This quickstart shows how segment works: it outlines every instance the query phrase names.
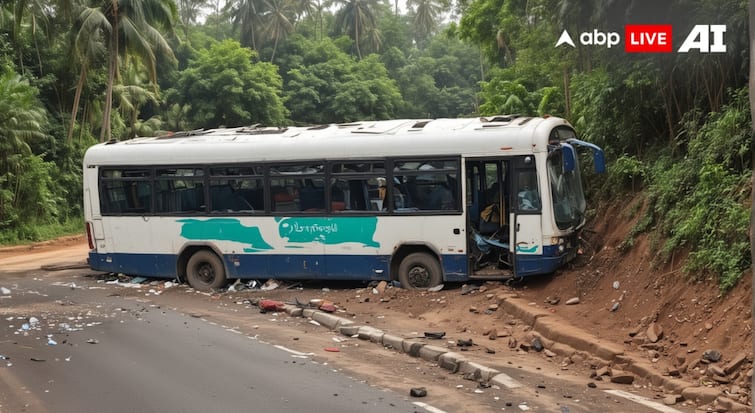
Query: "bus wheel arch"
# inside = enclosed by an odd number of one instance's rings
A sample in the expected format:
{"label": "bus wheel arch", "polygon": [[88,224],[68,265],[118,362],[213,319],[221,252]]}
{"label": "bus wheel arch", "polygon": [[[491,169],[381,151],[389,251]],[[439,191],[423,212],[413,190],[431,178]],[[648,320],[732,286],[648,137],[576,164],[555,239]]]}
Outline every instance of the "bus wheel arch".
{"label": "bus wheel arch", "polygon": [[184,249],[179,256],[177,272],[179,280],[187,282],[192,288],[201,291],[209,291],[221,288],[228,283],[227,272],[221,255],[209,246],[191,246]]}
{"label": "bus wheel arch", "polygon": [[400,282],[402,287],[406,289],[425,289],[433,287],[443,282],[443,272],[440,257],[436,251],[427,245],[423,244],[411,244],[407,245],[403,245],[396,250],[391,260],[391,278]]}

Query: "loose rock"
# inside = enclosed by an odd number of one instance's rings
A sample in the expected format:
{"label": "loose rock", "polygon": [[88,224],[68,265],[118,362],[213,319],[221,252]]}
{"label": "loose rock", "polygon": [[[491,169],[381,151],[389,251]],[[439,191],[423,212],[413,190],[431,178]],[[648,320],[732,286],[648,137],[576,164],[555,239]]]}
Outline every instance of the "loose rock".
{"label": "loose rock", "polygon": [[416,388],[411,388],[410,391],[410,396],[413,397],[426,397],[427,395],[427,391],[425,387],[418,387]]}
{"label": "loose rock", "polygon": [[579,297],[574,297],[572,298],[571,298],[564,303],[567,305],[573,305],[581,303]]}
{"label": "loose rock", "polygon": [[611,377],[611,381],[612,383],[623,384],[632,384],[635,378],[633,374],[622,372],[614,372],[612,376]]}
{"label": "loose rock", "polygon": [[653,343],[657,342],[661,337],[662,339],[663,332],[662,327],[656,323],[651,323],[646,331],[646,335],[648,339],[649,340]]}
{"label": "loose rock", "polygon": [[667,405],[675,405],[675,404],[684,400],[682,396],[679,394],[675,394],[667,396],[663,399],[664,404]]}
{"label": "loose rock", "polygon": [[726,376],[724,369],[717,365],[712,364],[714,365],[709,365],[707,371],[709,376]]}
{"label": "loose rock", "polygon": [[740,352],[728,363],[723,368],[726,374],[730,374],[739,368],[742,364],[747,358],[747,354]]}
{"label": "loose rock", "polygon": [[714,349],[710,349],[705,351],[703,355],[703,359],[712,362],[717,362],[721,359],[722,355],[720,351]]}

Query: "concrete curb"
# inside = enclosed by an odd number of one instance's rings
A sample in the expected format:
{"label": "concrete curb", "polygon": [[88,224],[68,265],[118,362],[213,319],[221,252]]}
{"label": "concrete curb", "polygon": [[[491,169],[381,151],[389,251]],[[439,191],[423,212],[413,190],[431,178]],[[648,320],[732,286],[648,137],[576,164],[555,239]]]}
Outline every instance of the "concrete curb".
{"label": "concrete curb", "polygon": [[[604,342],[591,334],[579,330],[562,328],[568,323],[544,309],[535,307],[521,299],[499,296],[497,301],[505,311],[532,327],[532,332],[542,338],[551,351],[568,357],[577,352],[585,352],[606,362],[628,364],[625,369],[634,374],[644,377],[654,385],[682,395],[685,399],[703,403],[710,403],[722,394],[719,389],[702,387],[658,373],[655,366],[631,358],[625,355],[622,347],[613,343]],[[401,353],[435,363],[440,367],[453,373],[471,374],[476,380],[512,386],[511,378],[494,369],[469,360],[464,356],[449,349],[410,338],[408,339],[393,335],[371,326],[358,325],[351,320],[329,313],[313,309],[304,309],[289,305],[285,305],[284,310],[289,316],[310,318],[331,330],[346,336],[372,342]]]}
{"label": "concrete curb", "polygon": [[625,370],[647,379],[651,384],[669,391],[682,394],[685,399],[705,403],[710,403],[722,394],[720,390],[713,388],[701,387],[696,384],[673,378],[657,371],[655,366],[640,360],[636,360],[626,355],[622,346],[602,341],[593,335],[573,328],[564,329],[563,325],[569,325],[563,319],[543,309],[534,307],[528,302],[522,299],[498,296],[498,301],[504,310],[530,325],[534,333],[540,335],[545,339],[553,341],[551,351],[566,356],[579,352],[585,352],[609,363],[613,362],[627,365]]}

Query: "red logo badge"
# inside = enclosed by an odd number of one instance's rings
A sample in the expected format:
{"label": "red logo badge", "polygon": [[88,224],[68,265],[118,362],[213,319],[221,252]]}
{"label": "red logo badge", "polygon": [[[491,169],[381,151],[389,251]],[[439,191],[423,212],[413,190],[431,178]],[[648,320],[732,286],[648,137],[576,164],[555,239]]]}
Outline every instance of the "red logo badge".
{"label": "red logo badge", "polygon": [[630,53],[668,53],[673,51],[672,44],[672,25],[625,25],[625,52]]}

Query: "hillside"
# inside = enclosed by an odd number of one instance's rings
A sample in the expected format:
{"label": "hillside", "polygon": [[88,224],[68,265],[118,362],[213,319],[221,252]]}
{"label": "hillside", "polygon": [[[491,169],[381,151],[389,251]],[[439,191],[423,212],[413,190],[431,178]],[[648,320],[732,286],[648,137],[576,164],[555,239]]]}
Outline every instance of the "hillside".
{"label": "hillside", "polygon": [[[684,257],[677,257],[671,262],[664,265],[653,265],[653,249],[647,235],[641,235],[636,238],[632,247],[625,250],[621,248],[637,218],[630,218],[623,212],[623,204],[606,208],[589,224],[585,233],[587,244],[584,255],[569,269],[548,278],[528,283],[524,288],[524,295],[539,305],[549,307],[576,326],[591,332],[601,338],[625,344],[625,348],[645,354],[662,371],[679,370],[682,380],[720,386],[727,390],[747,389],[742,401],[751,401],[751,363],[745,362],[742,369],[729,375],[726,379],[706,376],[707,366],[699,362],[706,350],[720,351],[722,361],[726,362],[743,353],[752,362],[752,276],[746,274],[738,285],[727,294],[721,294],[715,281],[690,281],[681,269],[684,263]],[[662,328],[662,336],[656,346],[642,346],[644,333],[653,321]],[[580,297],[580,304],[567,306],[562,304],[571,297]],[[549,306],[543,301],[555,297],[560,298],[560,305]]]}

